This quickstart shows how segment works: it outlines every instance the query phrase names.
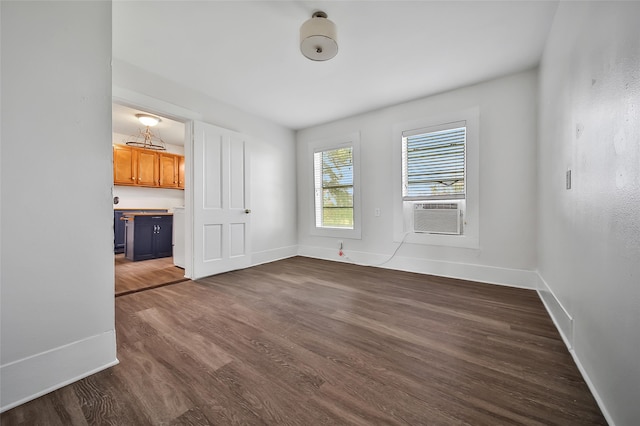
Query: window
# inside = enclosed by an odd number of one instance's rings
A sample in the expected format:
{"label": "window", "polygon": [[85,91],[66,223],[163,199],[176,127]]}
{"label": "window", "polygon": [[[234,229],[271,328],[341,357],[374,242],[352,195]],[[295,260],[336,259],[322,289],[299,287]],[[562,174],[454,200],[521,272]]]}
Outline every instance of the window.
{"label": "window", "polygon": [[465,170],[466,123],[463,121],[430,128],[403,132],[402,137],[403,173],[403,201],[422,200],[465,200]]}
{"label": "window", "polygon": [[361,239],[360,183],[359,176],[360,136],[359,132],[352,133],[308,142],[308,148],[306,161],[308,173],[308,209],[309,231],[311,235],[323,237]]}
{"label": "window", "polygon": [[354,229],[354,190],[353,167],[353,146],[314,152],[314,177],[315,199],[315,220],[317,228],[339,228]]}
{"label": "window", "polygon": [[393,131],[395,147],[393,152],[394,200],[394,240],[418,244],[479,249],[479,155],[480,151],[479,130],[479,108],[473,107],[465,110],[447,112],[410,121],[394,124]]}

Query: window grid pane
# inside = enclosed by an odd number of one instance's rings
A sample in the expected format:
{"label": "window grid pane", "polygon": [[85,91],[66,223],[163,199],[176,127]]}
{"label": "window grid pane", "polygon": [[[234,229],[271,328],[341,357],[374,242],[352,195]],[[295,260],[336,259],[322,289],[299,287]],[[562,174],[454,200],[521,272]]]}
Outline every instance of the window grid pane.
{"label": "window grid pane", "polygon": [[353,152],[352,147],[348,147],[314,153],[315,206],[316,218],[316,227],[348,228],[353,229],[354,222],[353,217]]}
{"label": "window grid pane", "polygon": [[403,138],[403,153],[405,157],[403,163],[404,181],[403,196],[407,198],[418,199],[438,198],[465,199],[465,156],[466,126],[457,128],[413,135]]}

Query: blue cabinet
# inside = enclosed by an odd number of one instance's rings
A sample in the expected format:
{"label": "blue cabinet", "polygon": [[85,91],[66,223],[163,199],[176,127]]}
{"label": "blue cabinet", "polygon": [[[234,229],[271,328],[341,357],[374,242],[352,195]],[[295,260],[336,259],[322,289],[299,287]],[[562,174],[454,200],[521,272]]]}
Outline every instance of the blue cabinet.
{"label": "blue cabinet", "polygon": [[126,236],[125,251],[125,257],[130,260],[135,261],[166,257],[172,256],[172,237],[173,217],[169,214],[129,214],[125,223],[125,232]]}
{"label": "blue cabinet", "polygon": [[121,219],[125,211],[114,210],[114,254],[124,253],[125,243],[125,222]]}
{"label": "blue cabinet", "polygon": [[122,218],[124,214],[131,213],[165,213],[169,210],[165,209],[114,209],[114,254],[124,253],[125,249],[125,222]]}

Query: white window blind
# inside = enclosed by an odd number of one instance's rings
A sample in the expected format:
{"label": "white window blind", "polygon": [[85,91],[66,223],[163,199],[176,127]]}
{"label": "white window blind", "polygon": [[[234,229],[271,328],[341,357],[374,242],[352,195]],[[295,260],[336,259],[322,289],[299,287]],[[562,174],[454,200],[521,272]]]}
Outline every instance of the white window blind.
{"label": "white window blind", "polygon": [[343,147],[337,149],[315,152],[314,157],[315,214],[316,218],[316,227],[342,228],[353,229],[354,225],[354,214],[353,193],[354,189],[353,170],[353,147]]}
{"label": "white window blind", "polygon": [[403,132],[403,200],[450,199],[465,199],[465,166],[466,132],[465,122],[457,122],[435,128]]}

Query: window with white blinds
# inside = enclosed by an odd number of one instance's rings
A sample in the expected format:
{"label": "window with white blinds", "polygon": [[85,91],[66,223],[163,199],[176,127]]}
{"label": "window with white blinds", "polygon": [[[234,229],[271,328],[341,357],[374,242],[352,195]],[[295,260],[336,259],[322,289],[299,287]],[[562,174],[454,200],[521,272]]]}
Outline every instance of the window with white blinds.
{"label": "window with white blinds", "polygon": [[466,142],[466,123],[462,121],[439,126],[402,132],[403,178],[403,200],[407,201],[416,200],[465,200],[465,182],[466,166],[465,162]]}
{"label": "window with white blinds", "polygon": [[349,146],[329,150],[314,152],[314,176],[315,198],[315,210],[316,228],[333,228],[354,229],[354,185],[353,162],[353,148]]}

